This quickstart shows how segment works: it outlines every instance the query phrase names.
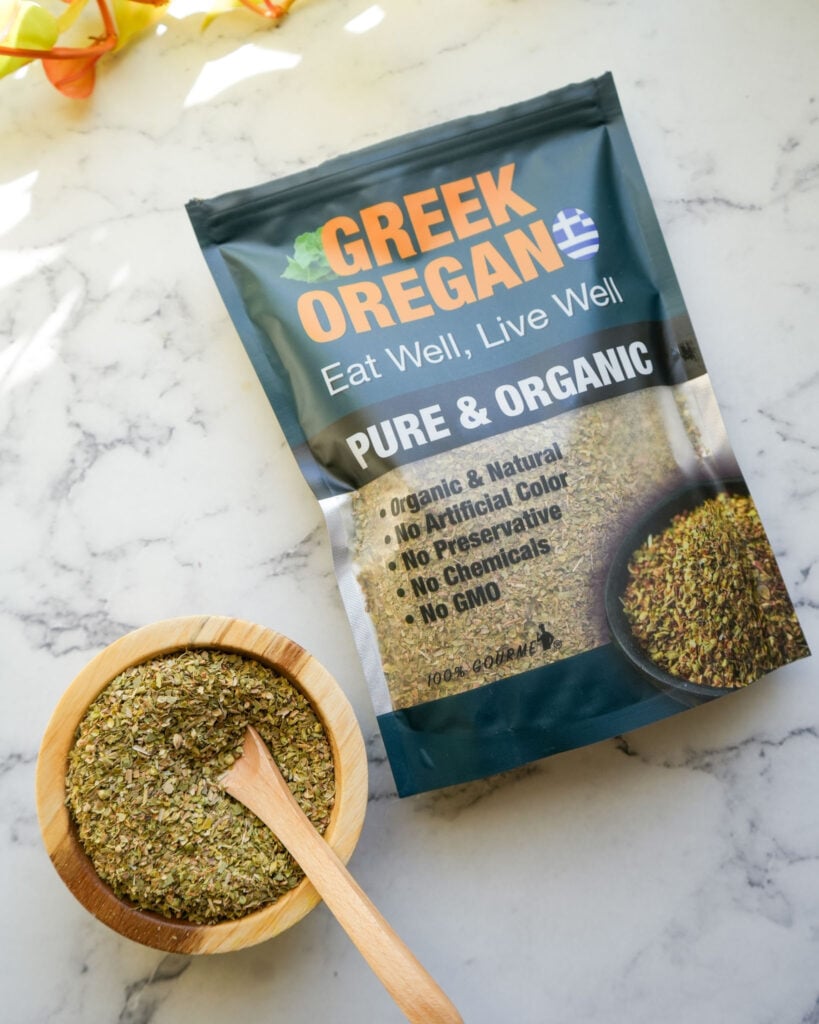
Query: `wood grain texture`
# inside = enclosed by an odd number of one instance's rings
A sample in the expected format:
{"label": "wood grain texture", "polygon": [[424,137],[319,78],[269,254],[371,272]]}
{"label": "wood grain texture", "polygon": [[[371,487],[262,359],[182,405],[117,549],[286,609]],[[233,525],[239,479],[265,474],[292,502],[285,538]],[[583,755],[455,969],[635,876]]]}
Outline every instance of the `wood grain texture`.
{"label": "wood grain texture", "polygon": [[329,908],[411,1024],[463,1024],[460,1014],[439,986],[384,918],[302,811],[260,735],[250,726],[246,735],[242,756],[220,780],[226,790],[249,808],[273,831],[306,873]]}
{"label": "wood grain texture", "polygon": [[188,954],[226,952],[264,941],[294,924],[319,902],[319,895],[307,879],[271,905],[238,920],[208,926],[172,920],[139,909],[117,896],[98,876],[78,840],[66,804],[65,780],[68,757],[77,727],[88,706],[115,677],[129,667],[162,655],[194,647],[214,648],[255,658],[288,678],[309,698],[329,737],[335,766],[336,798],[325,838],[341,860],[347,862],[361,833],[367,804],[367,759],[362,737],[353,709],[336,681],[315,658],[293,641],[265,627],[227,617],[195,616],[160,621],[129,633],[105,648],[79,673],[61,698],[46,728],[39,755],[36,774],[37,811],[45,847],[60,876],[77,899],[100,920],[124,936],[154,948]]}

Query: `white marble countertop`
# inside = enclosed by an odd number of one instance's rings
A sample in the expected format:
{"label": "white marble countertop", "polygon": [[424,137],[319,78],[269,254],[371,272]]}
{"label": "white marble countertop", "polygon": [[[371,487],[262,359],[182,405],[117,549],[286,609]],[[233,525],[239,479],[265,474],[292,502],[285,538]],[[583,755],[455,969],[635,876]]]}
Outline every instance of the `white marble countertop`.
{"label": "white marble countertop", "polygon": [[164,19],[164,28],[102,68],[95,96],[84,104],[59,97],[37,69],[0,83],[0,623],[3,699],[0,721],[0,876],[3,880],[0,970],[3,1018],[16,1024],[168,1024],[233,1020],[342,1024],[399,1021],[401,1016],[323,906],[286,934],[245,952],[198,958],[171,957],[123,939],[92,918],[64,888],[41,845],[33,798],[36,754],[50,711],[76,672],[109,641],[142,623],[198,611],[235,616],[269,625],[301,642],[337,676],[357,711],[370,753],[371,796],[365,828],[350,866],[373,898],[472,1024],[605,1021],[614,1024],[815,1024],[819,1019],[819,694],[815,657],[786,668],[742,693],[629,735],[486,781],[405,800],[397,799],[335,582],[320,510],[304,484],[204,264],[184,211],[184,201],[260,182],[395,134],[531,96],[612,70],[737,455],[761,512],[810,643],[819,652],[819,572],[816,512],[819,489],[819,253],[819,8],[814,0],[693,0],[683,5],[644,0],[380,0],[302,0],[283,27],[269,33],[241,12],[200,31],[197,16]]}

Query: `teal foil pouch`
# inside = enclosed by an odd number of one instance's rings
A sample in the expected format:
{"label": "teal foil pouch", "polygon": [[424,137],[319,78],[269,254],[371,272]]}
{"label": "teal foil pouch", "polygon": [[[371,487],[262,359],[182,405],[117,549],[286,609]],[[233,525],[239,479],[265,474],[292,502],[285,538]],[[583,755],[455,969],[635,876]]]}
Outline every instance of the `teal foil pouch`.
{"label": "teal foil pouch", "polygon": [[403,796],[492,774],[561,751],[599,741],[744,687],[760,676],[809,653],[766,536],[733,454],[609,74],[517,105],[423,130],[267,184],[188,204],[189,216],[213,276],[305,478],[326,517],[339,587],[360,654],[398,791]]}

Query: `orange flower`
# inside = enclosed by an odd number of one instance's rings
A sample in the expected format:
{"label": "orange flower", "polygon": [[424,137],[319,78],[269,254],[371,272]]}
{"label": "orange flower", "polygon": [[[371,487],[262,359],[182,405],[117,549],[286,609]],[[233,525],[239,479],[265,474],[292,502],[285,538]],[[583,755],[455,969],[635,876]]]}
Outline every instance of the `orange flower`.
{"label": "orange flower", "polygon": [[[89,0],[64,0],[67,9],[57,18],[34,0],[0,0],[0,78],[10,74],[29,61],[40,60],[47,78],[65,96],[81,100],[90,96],[95,86],[97,62],[106,54],[121,48],[160,17],[169,0],[111,0],[113,13],[108,0],[96,0],[102,22],[103,31],[84,46],[55,45],[60,37],[74,25]],[[296,0],[283,0],[279,4],[268,0],[234,0],[262,17],[278,23]]]}

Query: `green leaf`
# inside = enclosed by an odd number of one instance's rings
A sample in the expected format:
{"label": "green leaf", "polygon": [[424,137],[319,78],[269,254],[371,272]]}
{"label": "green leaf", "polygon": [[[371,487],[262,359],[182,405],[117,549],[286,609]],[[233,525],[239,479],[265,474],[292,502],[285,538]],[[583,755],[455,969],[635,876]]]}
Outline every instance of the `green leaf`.
{"label": "green leaf", "polygon": [[[30,0],[0,0],[0,42],[4,46],[48,51],[53,47],[59,35],[59,28],[56,20],[51,13]],[[10,74],[29,62],[32,58],[0,56],[0,78]]]}
{"label": "green leaf", "polygon": [[313,283],[317,281],[331,279],[337,276],[332,270],[328,262],[322,243],[322,227],[312,232],[307,232],[297,236],[294,242],[294,249],[292,257],[288,256],[287,266],[281,276],[287,279]]}

